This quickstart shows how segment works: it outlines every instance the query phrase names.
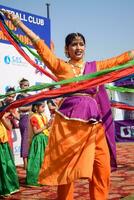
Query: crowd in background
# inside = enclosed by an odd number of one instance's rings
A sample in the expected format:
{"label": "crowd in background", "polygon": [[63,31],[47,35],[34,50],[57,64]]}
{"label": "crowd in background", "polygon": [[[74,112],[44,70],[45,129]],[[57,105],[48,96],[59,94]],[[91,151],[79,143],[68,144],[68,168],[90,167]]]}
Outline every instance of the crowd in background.
{"label": "crowd in background", "polygon": [[[49,130],[51,126],[57,105],[56,101],[52,100],[48,100],[47,102],[41,101],[34,102],[33,104],[24,106],[17,108],[11,109],[5,113],[0,121],[0,155],[1,163],[4,163],[0,166],[0,170],[4,176],[0,176],[1,181],[0,182],[0,196],[8,196],[14,193],[19,191],[19,181],[16,169],[13,152],[13,129],[20,129],[21,142],[20,155],[23,159],[23,166],[26,171],[26,184],[29,186],[39,186],[38,181],[39,172],[44,158],[45,153],[45,149],[48,142]],[[6,106],[13,102],[13,101],[21,99],[26,97],[32,94],[26,92],[22,92],[16,95],[14,92],[16,88],[12,87],[7,87],[6,92],[6,98],[0,101],[0,107]],[[27,89],[30,85],[29,80],[24,78],[20,80],[19,85],[20,89]],[[45,111],[47,105],[50,113],[50,118],[49,120]]]}

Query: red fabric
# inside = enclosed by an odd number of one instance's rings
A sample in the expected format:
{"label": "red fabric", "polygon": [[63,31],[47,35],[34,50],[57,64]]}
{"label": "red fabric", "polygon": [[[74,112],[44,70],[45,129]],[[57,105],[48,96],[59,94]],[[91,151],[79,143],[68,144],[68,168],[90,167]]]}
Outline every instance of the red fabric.
{"label": "red fabric", "polygon": [[41,72],[52,79],[52,80],[57,81],[57,78],[48,72],[43,68],[39,66],[31,59],[30,58],[19,46],[18,44],[14,42],[14,41],[10,35],[5,28],[1,21],[0,22],[0,27],[4,34],[10,42],[22,56],[34,67]]}
{"label": "red fabric", "polygon": [[119,109],[130,110],[134,110],[134,106],[130,106],[122,103],[111,103],[111,106]]}
{"label": "red fabric", "polygon": [[118,72],[116,71],[109,73],[105,75],[99,76],[99,77],[84,81],[78,82],[79,83],[75,83],[68,85],[66,85],[60,88],[52,90],[47,91],[43,91],[37,94],[27,97],[23,99],[17,100],[13,102],[8,106],[0,113],[0,117],[2,117],[5,111],[7,111],[11,109],[12,108],[16,108],[29,103],[43,99],[50,97],[51,98],[58,97],[59,95],[63,95],[69,93],[78,91],[84,89],[92,87],[99,85],[102,85],[106,83],[111,82],[125,76],[127,76],[131,74],[133,74],[134,68],[134,66],[130,66],[132,67],[128,67],[127,70],[125,69],[118,70]]}

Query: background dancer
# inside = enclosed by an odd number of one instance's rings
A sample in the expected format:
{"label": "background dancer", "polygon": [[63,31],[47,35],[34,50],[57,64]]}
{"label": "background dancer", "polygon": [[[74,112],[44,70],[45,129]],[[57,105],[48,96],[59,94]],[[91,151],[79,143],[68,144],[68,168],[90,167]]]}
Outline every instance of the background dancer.
{"label": "background dancer", "polygon": [[38,181],[39,172],[44,158],[45,153],[45,149],[47,145],[48,141],[48,121],[46,116],[44,112],[45,110],[45,103],[41,102],[38,102],[34,104],[33,103],[32,108],[33,114],[31,114],[30,119],[30,123],[31,127],[29,130],[29,135],[32,130],[32,133],[34,134],[30,135],[30,142],[29,140],[30,144],[31,142],[28,156],[28,163],[26,172],[26,184],[30,186],[39,186]]}

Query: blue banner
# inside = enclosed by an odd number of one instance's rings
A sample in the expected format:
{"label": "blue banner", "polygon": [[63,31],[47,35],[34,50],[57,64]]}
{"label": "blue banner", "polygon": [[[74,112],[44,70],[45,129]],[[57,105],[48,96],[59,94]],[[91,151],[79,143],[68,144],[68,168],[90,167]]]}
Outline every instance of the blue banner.
{"label": "blue banner", "polygon": [[[47,45],[50,46],[50,40],[51,42],[50,33],[50,19],[43,17],[32,14],[19,10],[11,8],[10,8],[0,5],[0,9],[8,11],[18,16],[25,25],[27,26],[34,32],[38,35],[39,35],[40,38],[44,40]],[[9,20],[5,19],[6,23],[9,27],[19,38],[19,39],[27,45],[29,46],[33,46],[28,38],[19,28],[17,30]],[[0,31],[0,42],[4,43],[8,43],[9,44],[8,40],[6,38],[1,30]]]}

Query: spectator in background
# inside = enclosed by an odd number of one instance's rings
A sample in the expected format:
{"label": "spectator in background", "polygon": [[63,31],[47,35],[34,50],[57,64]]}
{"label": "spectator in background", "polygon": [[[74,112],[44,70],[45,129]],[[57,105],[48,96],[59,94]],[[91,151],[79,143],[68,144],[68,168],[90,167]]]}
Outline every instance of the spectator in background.
{"label": "spectator in background", "polygon": [[[6,90],[5,96],[6,94],[7,96],[4,100],[0,102],[0,107],[9,105],[11,103],[14,101],[16,95],[13,93],[15,90],[15,88],[13,87],[8,87]],[[10,124],[12,128],[12,129],[17,128],[18,128],[19,114],[16,108],[12,109],[10,109],[10,115],[8,115],[8,119]],[[13,150],[13,143],[12,134],[12,130],[8,130],[7,133],[8,131],[8,141],[11,149]]]}
{"label": "spectator in background", "polygon": [[[20,118],[19,125],[21,136],[21,157],[23,158],[24,168],[25,170],[27,166],[28,149],[28,123],[29,113],[31,110],[31,106],[23,106],[18,108],[20,114]],[[27,89],[29,86],[29,81],[27,79],[23,78],[19,83],[20,89]],[[17,101],[19,99],[20,99],[24,98],[30,95],[30,94],[26,93],[28,92],[24,92],[16,96]]]}
{"label": "spectator in background", "polygon": [[[2,101],[1,102],[1,106],[7,105],[14,101],[16,95],[12,93],[15,92],[15,88],[13,87],[8,86],[6,89],[6,91],[5,95],[7,95],[7,97]],[[11,94],[10,95],[10,93],[11,93]]]}

